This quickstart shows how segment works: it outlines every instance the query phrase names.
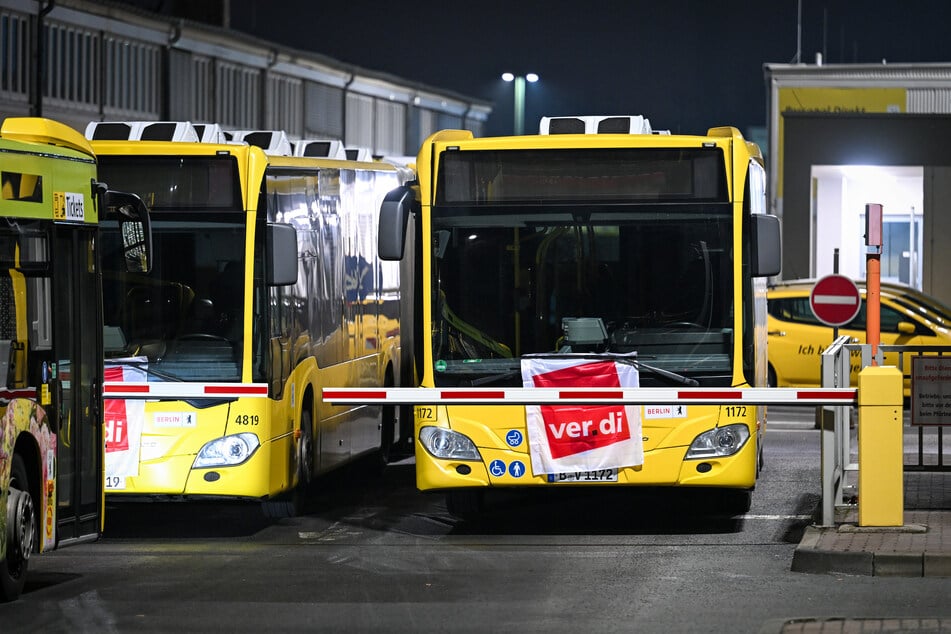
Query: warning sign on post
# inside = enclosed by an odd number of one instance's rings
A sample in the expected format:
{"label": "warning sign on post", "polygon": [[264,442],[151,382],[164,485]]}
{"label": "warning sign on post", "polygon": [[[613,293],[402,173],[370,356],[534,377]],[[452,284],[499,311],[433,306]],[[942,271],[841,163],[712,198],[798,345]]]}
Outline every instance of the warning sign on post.
{"label": "warning sign on post", "polygon": [[911,421],[912,425],[951,425],[951,357],[931,357],[920,356],[912,358],[911,396],[912,414]]}

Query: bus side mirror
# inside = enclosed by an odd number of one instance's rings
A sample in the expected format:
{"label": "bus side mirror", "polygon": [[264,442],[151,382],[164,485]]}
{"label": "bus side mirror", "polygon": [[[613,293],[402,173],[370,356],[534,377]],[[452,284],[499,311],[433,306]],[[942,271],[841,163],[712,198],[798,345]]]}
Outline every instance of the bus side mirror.
{"label": "bus side mirror", "polygon": [[764,277],[778,275],[781,270],[782,252],[780,220],[775,216],[764,214],[753,214],[751,225],[751,276],[756,277]]}
{"label": "bus side mirror", "polygon": [[117,220],[122,241],[125,266],[127,272],[140,273],[147,273],[151,270],[152,258],[152,239],[149,210],[139,196],[133,193],[105,189],[102,195],[102,201],[107,215],[114,215]]}
{"label": "bus side mirror", "polygon": [[381,205],[379,220],[378,243],[378,253],[381,260],[388,261],[398,261],[403,259],[409,216],[415,201],[414,191],[409,186],[401,186],[390,191],[385,197]]}
{"label": "bus side mirror", "polygon": [[266,285],[271,286],[283,286],[296,284],[298,277],[298,251],[297,232],[295,228],[289,224],[275,223],[268,223],[266,229],[267,251],[270,265],[266,267]]}

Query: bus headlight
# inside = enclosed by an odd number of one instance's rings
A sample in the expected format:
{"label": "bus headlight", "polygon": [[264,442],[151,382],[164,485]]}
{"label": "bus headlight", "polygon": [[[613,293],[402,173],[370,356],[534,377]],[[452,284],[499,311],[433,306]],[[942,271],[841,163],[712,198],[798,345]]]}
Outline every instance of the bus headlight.
{"label": "bus headlight", "polygon": [[420,429],[419,436],[421,444],[435,457],[443,459],[451,459],[481,461],[481,456],[474,443],[464,435],[445,428],[431,426],[427,426]]}
{"label": "bus headlight", "polygon": [[260,444],[258,437],[252,433],[240,433],[215,439],[205,444],[198,453],[193,464],[193,468],[200,468],[230,466],[238,465],[248,460],[253,454]]}
{"label": "bus headlight", "polygon": [[688,450],[685,459],[702,459],[733,455],[741,449],[750,436],[748,427],[743,424],[730,424],[703,433],[695,438]]}

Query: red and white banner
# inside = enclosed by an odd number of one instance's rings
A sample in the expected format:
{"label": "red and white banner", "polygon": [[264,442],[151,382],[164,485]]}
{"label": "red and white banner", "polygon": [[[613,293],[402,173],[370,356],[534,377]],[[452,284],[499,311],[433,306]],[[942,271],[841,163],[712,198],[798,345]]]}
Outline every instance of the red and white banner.
{"label": "red and white banner", "polygon": [[[618,405],[600,406],[546,405],[526,405],[527,430],[533,473],[537,475],[635,466],[643,463],[643,454],[640,409],[637,405]],[[524,388],[590,387],[597,388],[638,387],[638,370],[631,365],[607,360],[603,361],[563,358],[527,358],[521,360],[521,370]]]}
{"label": "red and white banner", "polygon": [[[112,399],[106,398],[104,402],[106,443],[105,450],[105,469],[107,478],[114,477],[118,478],[138,475],[141,439],[145,416],[145,400]],[[104,367],[104,381],[109,382],[134,382],[147,380],[147,374],[143,369],[130,365],[117,365]],[[147,363],[147,357],[118,360],[116,362],[128,361],[137,365]]]}

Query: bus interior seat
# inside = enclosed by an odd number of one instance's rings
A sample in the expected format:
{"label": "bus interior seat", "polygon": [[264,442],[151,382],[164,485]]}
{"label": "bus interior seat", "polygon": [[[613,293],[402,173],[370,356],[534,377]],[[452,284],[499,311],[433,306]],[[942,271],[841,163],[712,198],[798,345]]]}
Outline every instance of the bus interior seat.
{"label": "bus interior seat", "polygon": [[118,326],[104,325],[103,330],[103,342],[104,350],[108,353],[112,353],[125,352],[127,348],[128,343],[122,328]]}
{"label": "bus interior seat", "polygon": [[137,286],[130,289],[127,294],[125,303],[126,309],[125,330],[130,341],[143,341],[170,338],[177,331],[194,297],[194,293],[191,288],[181,283],[174,282],[156,286]]}
{"label": "bus interior seat", "polygon": [[203,297],[196,297],[191,303],[183,325],[182,331],[182,335],[203,333],[212,334],[218,329],[218,321],[214,303],[211,299]]}
{"label": "bus interior seat", "polygon": [[239,330],[242,323],[244,269],[241,261],[229,260],[223,267],[212,283],[209,288],[209,297],[212,304],[217,322],[213,334],[221,335],[233,340],[239,337]]}

